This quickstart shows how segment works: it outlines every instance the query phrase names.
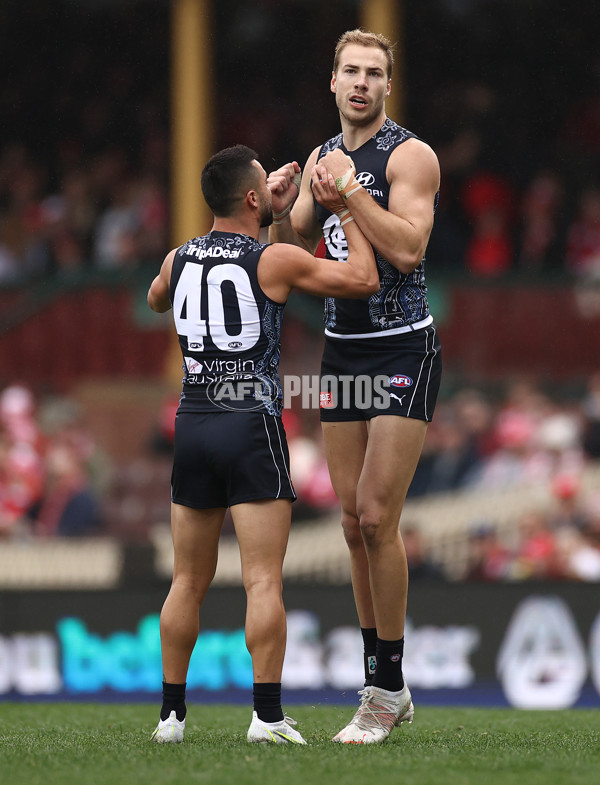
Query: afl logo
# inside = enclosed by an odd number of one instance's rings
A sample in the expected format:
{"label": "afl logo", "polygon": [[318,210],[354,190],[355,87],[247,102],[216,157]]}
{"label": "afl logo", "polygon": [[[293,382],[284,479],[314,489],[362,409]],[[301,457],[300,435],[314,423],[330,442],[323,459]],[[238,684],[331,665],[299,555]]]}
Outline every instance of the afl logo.
{"label": "afl logo", "polygon": [[356,179],[363,187],[367,187],[373,184],[375,180],[374,175],[369,172],[362,172],[356,175]]}
{"label": "afl logo", "polygon": [[390,377],[389,382],[392,386],[401,388],[408,387],[412,386],[413,380],[409,377],[405,375],[398,374]]}
{"label": "afl logo", "polygon": [[232,341],[228,343],[228,348],[232,349],[236,349],[241,347],[242,345],[242,343],[238,341]]}

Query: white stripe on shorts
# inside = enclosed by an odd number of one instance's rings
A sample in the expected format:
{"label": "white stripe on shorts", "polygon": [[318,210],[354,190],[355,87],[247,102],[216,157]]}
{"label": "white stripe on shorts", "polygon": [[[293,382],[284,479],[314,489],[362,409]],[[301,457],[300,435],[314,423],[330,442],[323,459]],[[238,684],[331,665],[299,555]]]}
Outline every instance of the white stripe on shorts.
{"label": "white stripe on shorts", "polygon": [[280,427],[283,427],[280,423],[280,418],[276,416],[275,420],[276,428],[277,429],[282,459],[286,472],[287,478],[290,485],[290,489],[293,489],[291,478],[289,473],[289,469],[285,461],[285,452],[283,449],[281,437]]}
{"label": "white stripe on shorts", "polygon": [[[425,332],[425,353],[421,365],[417,379],[415,383],[413,393],[407,412],[407,416],[409,416],[423,371],[425,362],[428,356],[428,350],[427,348],[430,331],[426,329]],[[425,390],[424,401],[424,415],[427,419],[427,395],[432,368],[433,363],[433,359],[437,353],[436,349],[431,356],[429,363],[429,368]],[[431,331],[432,343],[432,349],[434,345],[435,333],[435,328]]]}
{"label": "white stripe on shorts", "polygon": [[263,412],[263,420],[268,439],[269,447],[273,460],[275,466],[278,474],[279,484],[278,490],[275,498],[279,498],[281,491],[281,474],[275,458],[268,429],[266,418],[266,416]]}

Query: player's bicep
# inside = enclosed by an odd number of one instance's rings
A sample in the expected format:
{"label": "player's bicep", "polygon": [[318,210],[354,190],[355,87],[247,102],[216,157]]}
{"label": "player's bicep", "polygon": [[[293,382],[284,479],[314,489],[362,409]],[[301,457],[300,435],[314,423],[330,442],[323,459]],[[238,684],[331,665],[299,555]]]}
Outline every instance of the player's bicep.
{"label": "player's bicep", "polygon": [[387,173],[390,186],[388,210],[411,224],[419,234],[428,237],[433,225],[435,198],[439,188],[440,180],[439,163],[432,149],[418,140],[409,140],[395,150],[389,161]]}
{"label": "player's bicep", "polygon": [[351,284],[351,272],[344,263],[317,258],[296,246],[283,243],[279,243],[270,246],[263,252],[258,269],[259,283],[264,292],[276,302],[285,302],[290,290],[294,288],[318,296],[340,296]]}
{"label": "player's bicep", "polygon": [[325,258],[317,258],[307,253],[297,257],[293,262],[292,269],[291,286],[313,295],[320,296],[353,297],[359,297],[369,293],[364,291],[366,284],[347,263]]}

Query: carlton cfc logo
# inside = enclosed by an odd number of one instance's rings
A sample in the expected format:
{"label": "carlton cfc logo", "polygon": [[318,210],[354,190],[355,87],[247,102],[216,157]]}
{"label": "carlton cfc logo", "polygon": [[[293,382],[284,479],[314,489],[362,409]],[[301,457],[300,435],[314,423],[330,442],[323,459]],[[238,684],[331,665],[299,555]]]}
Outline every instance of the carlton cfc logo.
{"label": "carlton cfc logo", "polygon": [[389,382],[392,386],[401,388],[408,387],[412,386],[413,380],[409,376],[398,374],[390,377]]}

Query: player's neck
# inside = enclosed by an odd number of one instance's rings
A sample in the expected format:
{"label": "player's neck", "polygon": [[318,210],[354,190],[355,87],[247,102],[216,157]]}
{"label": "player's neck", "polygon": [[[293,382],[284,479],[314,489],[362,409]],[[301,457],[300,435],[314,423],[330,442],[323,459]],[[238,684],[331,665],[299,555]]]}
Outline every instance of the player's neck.
{"label": "player's neck", "polygon": [[386,119],[385,111],[383,112],[375,119],[366,126],[358,126],[349,122],[342,116],[340,116],[344,146],[349,151],[357,150],[360,147],[379,131]]}
{"label": "player's neck", "polygon": [[243,234],[252,237],[257,240],[259,236],[259,227],[257,221],[252,219],[245,219],[238,217],[225,218],[221,217],[215,217],[213,222],[212,231],[222,232],[236,234]]}

